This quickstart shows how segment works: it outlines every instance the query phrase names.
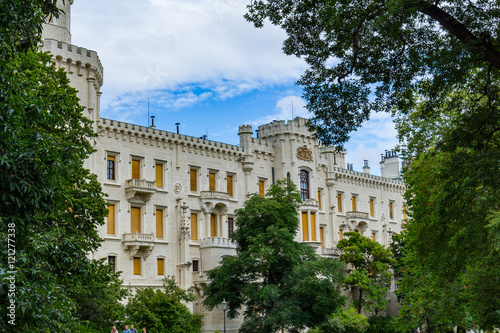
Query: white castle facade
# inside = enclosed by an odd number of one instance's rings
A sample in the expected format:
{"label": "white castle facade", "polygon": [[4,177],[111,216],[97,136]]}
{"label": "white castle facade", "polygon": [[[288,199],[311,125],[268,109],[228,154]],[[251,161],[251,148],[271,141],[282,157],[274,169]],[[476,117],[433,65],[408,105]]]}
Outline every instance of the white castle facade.
{"label": "white castle facade", "polygon": [[[64,4],[59,0],[63,12],[60,18],[45,26],[43,36],[43,50],[51,52],[57,65],[65,69],[85,109],[84,114],[94,122],[95,130],[99,135],[93,143],[96,151],[86,162],[86,167],[98,176],[109,203],[109,216],[98,232],[104,241],[98,251],[90,255],[95,259],[106,258],[116,271],[121,271],[124,285],[138,288],[161,286],[164,276],[174,276],[179,286],[192,289],[200,297],[189,306],[193,312],[205,314],[204,333],[222,329],[223,317],[222,310],[207,311],[201,304],[203,289],[207,283],[206,272],[216,266],[222,257],[235,254],[235,245],[227,239],[234,229],[234,211],[242,206],[252,193],[262,193],[278,179],[289,178],[299,187],[304,201],[300,206],[300,229],[296,236],[296,241],[308,243],[322,256],[338,258],[336,246],[344,232],[356,230],[386,246],[390,243],[391,234],[401,230],[401,223],[404,219],[404,185],[399,179],[398,156],[387,151],[380,162],[382,176],[371,175],[367,164],[360,173],[346,168],[345,153],[336,152],[333,148],[319,145],[307,128],[305,119],[299,118],[288,121],[276,121],[258,127],[258,139],[248,124],[239,127],[240,146],[232,145],[112,120],[100,117],[100,89],[103,83],[103,68],[96,52],[71,45],[70,20],[71,0]],[[228,332],[235,332],[242,321],[234,320],[227,322]],[[395,310],[396,301],[391,293],[390,310]]]}

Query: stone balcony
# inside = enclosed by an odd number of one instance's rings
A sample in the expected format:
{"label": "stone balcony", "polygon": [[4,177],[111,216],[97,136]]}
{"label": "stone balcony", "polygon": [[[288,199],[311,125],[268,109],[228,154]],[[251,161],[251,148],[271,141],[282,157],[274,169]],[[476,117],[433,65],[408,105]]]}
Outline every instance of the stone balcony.
{"label": "stone balcony", "polygon": [[155,237],[153,233],[140,233],[137,232],[133,233],[124,233],[122,239],[122,243],[125,251],[129,251],[130,258],[132,259],[133,257],[138,255],[147,258],[154,248],[155,244]]}
{"label": "stone balcony", "polygon": [[338,258],[340,255],[341,254],[339,249],[337,248],[321,248],[321,256],[331,258]]}
{"label": "stone balcony", "polygon": [[369,213],[365,212],[355,211],[350,211],[346,212],[346,223],[352,230],[357,229],[362,232],[366,227],[369,220]]}
{"label": "stone balcony", "polygon": [[143,203],[149,201],[151,197],[157,190],[155,181],[150,181],[142,179],[137,179],[133,178],[126,181],[125,189],[126,193],[127,200],[132,201],[137,201]]}
{"label": "stone balcony", "polygon": [[214,199],[225,200],[229,200],[232,198],[231,197],[228,192],[210,191],[201,191],[200,194],[201,199]]}

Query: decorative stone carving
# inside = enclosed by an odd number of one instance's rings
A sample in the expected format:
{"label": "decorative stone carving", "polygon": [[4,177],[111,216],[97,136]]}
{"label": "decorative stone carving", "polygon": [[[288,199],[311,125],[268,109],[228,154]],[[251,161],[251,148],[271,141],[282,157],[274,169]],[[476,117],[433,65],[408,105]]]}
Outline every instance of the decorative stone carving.
{"label": "decorative stone carving", "polygon": [[182,185],[180,183],[176,183],[174,186],[174,193],[179,194],[181,193],[182,189]]}
{"label": "decorative stone carving", "polygon": [[299,147],[297,149],[297,157],[299,160],[303,160],[309,162],[313,162],[312,151],[307,148],[307,146],[303,145],[305,146]]}

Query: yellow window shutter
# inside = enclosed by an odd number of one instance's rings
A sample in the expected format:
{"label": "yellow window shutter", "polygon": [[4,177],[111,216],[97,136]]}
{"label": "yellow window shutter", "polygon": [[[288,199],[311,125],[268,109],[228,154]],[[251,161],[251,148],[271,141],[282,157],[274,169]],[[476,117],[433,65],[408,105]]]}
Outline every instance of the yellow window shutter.
{"label": "yellow window shutter", "polygon": [[302,212],[302,225],[303,241],[309,241],[308,221],[308,219],[307,212]]}
{"label": "yellow window shutter", "polygon": [[357,211],[356,202],[356,198],[354,195],[352,198],[352,211],[355,211],[353,212]]}
{"label": "yellow window shutter", "polygon": [[114,204],[110,204],[108,207],[107,226],[107,234],[114,235],[115,233],[115,206]]}
{"label": "yellow window shutter", "polygon": [[216,237],[217,233],[216,232],[216,216],[213,214],[211,214],[210,219],[210,227],[211,237]]}
{"label": "yellow window shutter", "polygon": [[229,196],[233,197],[233,176],[228,175],[227,178],[227,192],[229,195]]}
{"label": "yellow window shutter", "polygon": [[316,234],[316,223],[315,218],[316,214],[312,213],[310,214],[311,222],[311,240],[313,241],[317,241]]}
{"label": "yellow window shutter", "polygon": [[265,195],[265,190],[264,181],[259,181],[259,195],[262,197],[266,196]]}
{"label": "yellow window shutter", "polygon": [[136,179],[140,179],[140,160],[137,160],[133,159],[132,162],[132,178]]}
{"label": "yellow window shutter", "polygon": [[164,258],[158,258],[157,261],[157,266],[158,274],[159,276],[163,276],[164,274]]}
{"label": "yellow window shutter", "polygon": [[339,194],[337,196],[337,208],[339,213],[342,213],[343,212],[342,201],[342,196],[343,195]]}
{"label": "yellow window shutter", "polygon": [[156,186],[159,187],[163,187],[163,165],[161,164],[156,164],[155,168],[156,174]]}
{"label": "yellow window shutter", "polygon": [[318,200],[319,210],[322,210],[322,203],[321,192],[322,191],[318,190]]}
{"label": "yellow window shutter", "polygon": [[197,192],[197,171],[198,170],[192,169],[190,171],[190,191],[193,192]]}
{"label": "yellow window shutter", "polygon": [[163,210],[157,209],[156,212],[156,237],[162,239],[164,238],[163,219]]}
{"label": "yellow window shutter", "polygon": [[191,240],[198,240],[198,218],[197,220],[198,215],[196,214],[191,214]]}
{"label": "yellow window shutter", "polygon": [[407,218],[407,214],[406,207],[404,204],[403,209],[403,219],[406,220]]}
{"label": "yellow window shutter", "polygon": [[141,258],[135,258],[134,256],[133,261],[133,265],[134,275],[141,275]]}
{"label": "yellow window shutter", "polygon": [[343,236],[343,230],[339,230],[339,240],[342,240]]}
{"label": "yellow window shutter", "polygon": [[394,219],[393,212],[393,204],[391,201],[389,204],[389,216],[390,220],[393,220]]}
{"label": "yellow window shutter", "polygon": [[324,229],[322,226],[320,229],[320,237],[321,247],[325,248],[324,247]]}
{"label": "yellow window shutter", "polygon": [[376,239],[376,233],[373,232],[372,235],[372,240],[375,241]]}
{"label": "yellow window shutter", "polygon": [[137,232],[140,233],[141,221],[141,209],[137,207],[131,207],[131,232],[133,233]]}
{"label": "yellow window shutter", "polygon": [[374,199],[370,199],[370,216],[373,217],[374,217]]}
{"label": "yellow window shutter", "polygon": [[214,173],[209,173],[209,191],[215,191],[216,189],[216,185],[215,187],[216,181],[215,176],[217,175]]}

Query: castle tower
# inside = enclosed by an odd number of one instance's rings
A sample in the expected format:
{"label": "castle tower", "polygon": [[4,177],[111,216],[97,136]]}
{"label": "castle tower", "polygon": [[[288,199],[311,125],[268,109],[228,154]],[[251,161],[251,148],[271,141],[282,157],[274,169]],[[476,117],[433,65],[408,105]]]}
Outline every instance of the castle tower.
{"label": "castle tower", "polygon": [[103,83],[103,68],[99,58],[96,52],[80,47],[71,44],[71,29],[70,25],[71,19],[70,15],[71,11],[71,6],[75,0],[58,0],[58,7],[61,11],[59,19],[53,18],[49,23],[43,24],[42,41],[43,50],[51,53],[54,61],[59,68],[63,68],[66,72],[72,86],[78,91],[77,95],[80,100],[80,104],[85,107],[84,114],[86,117],[94,121],[94,124],[100,120],[100,97],[101,93],[100,89]]}
{"label": "castle tower", "polygon": [[42,36],[42,40],[49,39],[54,39],[71,45],[70,15],[71,11],[71,6],[75,0],[58,0],[58,8],[62,10],[60,13],[59,18],[52,18],[50,22],[44,25]]}

